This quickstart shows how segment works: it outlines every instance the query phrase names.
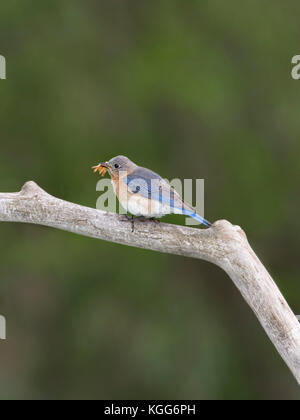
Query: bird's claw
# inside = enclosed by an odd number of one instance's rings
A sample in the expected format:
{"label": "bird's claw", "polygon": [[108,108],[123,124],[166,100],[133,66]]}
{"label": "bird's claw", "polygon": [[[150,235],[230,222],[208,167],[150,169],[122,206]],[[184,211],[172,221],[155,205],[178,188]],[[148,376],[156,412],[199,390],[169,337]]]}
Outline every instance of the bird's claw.
{"label": "bird's claw", "polygon": [[149,221],[151,221],[157,224],[160,224],[160,220],[157,219],[153,217],[149,219],[151,220]]}
{"label": "bird's claw", "polygon": [[120,216],[120,221],[123,222],[131,222],[132,226],[132,234],[134,231],[134,218],[133,216],[129,216],[125,214],[124,214]]}
{"label": "bird's claw", "polygon": [[131,222],[132,226],[132,234],[134,231],[134,225],[135,221],[144,222],[151,221],[157,224],[161,222],[155,218],[147,218],[144,216],[137,216],[139,217],[130,216],[123,214],[124,215],[120,215],[120,221],[123,222]]}

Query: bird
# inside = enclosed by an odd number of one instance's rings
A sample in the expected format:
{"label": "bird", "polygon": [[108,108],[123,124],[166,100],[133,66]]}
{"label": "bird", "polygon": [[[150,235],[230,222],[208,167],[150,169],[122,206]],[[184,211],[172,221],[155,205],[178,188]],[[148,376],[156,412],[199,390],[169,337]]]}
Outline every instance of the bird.
{"label": "bird", "polygon": [[105,162],[100,163],[92,168],[96,174],[96,172],[103,176],[108,172],[111,178],[114,191],[124,209],[133,215],[131,219],[133,222],[133,216],[145,220],[149,219],[155,220],[169,214],[179,214],[191,217],[207,227],[211,227],[211,223],[199,215],[192,206],[184,202],[180,196],[172,186],[158,174],[149,169],[137,165],[125,156],[117,156]]}

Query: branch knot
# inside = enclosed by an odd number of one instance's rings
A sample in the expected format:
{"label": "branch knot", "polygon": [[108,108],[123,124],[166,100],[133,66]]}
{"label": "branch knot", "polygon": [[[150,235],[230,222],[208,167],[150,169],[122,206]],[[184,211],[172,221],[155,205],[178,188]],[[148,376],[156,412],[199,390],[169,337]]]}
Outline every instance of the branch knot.
{"label": "branch knot", "polygon": [[46,194],[46,192],[41,188],[33,181],[29,181],[25,183],[20,193],[22,196],[26,196],[30,197],[39,195],[40,194]]}

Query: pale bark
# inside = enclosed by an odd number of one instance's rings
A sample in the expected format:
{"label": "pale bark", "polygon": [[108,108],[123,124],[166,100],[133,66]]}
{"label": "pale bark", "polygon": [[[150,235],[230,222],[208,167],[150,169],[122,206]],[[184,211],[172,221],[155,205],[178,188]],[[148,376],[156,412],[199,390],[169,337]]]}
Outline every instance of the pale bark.
{"label": "pale bark", "polygon": [[245,234],[241,228],[223,220],[214,223],[210,229],[199,229],[161,223],[157,224],[150,222],[135,222],[135,229],[132,233],[131,224],[121,221],[120,216],[85,207],[58,199],[48,194],[33,182],[27,182],[19,193],[0,193],[0,221],[29,223],[53,227],[86,236],[123,244],[167,253],[202,259],[213,263],[225,270],[257,317],[273,344],[300,384],[300,324],[268,272],[255,254],[248,242]]}

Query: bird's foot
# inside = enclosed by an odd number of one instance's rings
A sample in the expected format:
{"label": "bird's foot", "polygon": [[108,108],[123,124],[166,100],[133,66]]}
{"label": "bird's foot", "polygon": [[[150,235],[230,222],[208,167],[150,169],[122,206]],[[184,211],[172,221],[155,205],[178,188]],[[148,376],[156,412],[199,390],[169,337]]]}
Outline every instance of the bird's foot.
{"label": "bird's foot", "polygon": [[134,219],[139,221],[142,222],[146,222],[147,220],[148,219],[144,216],[138,216]]}
{"label": "bird's foot", "polygon": [[121,214],[119,220],[122,222],[131,222],[132,228],[132,234],[134,231],[134,218],[133,216],[129,216],[125,214],[122,215]]}
{"label": "bird's foot", "polygon": [[160,222],[160,220],[159,220],[154,217],[150,218],[149,220],[157,224],[161,223]]}
{"label": "bird's foot", "polygon": [[154,218],[148,218],[144,216],[139,216],[135,217],[133,216],[129,216],[125,214],[122,215],[120,215],[119,220],[122,222],[131,222],[132,226],[132,232],[134,232],[135,228],[135,221],[144,222],[151,221],[157,224],[161,222],[157,219],[153,217]]}
{"label": "bird's foot", "polygon": [[119,214],[119,221],[123,222],[130,221],[132,220],[132,216],[129,216],[125,214],[121,214],[120,216]]}

